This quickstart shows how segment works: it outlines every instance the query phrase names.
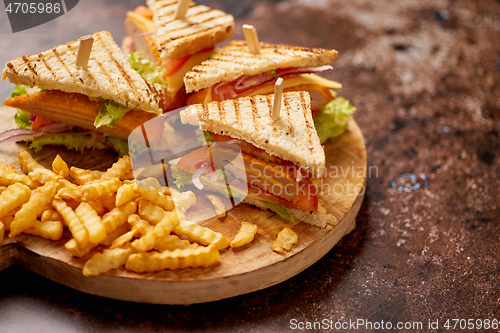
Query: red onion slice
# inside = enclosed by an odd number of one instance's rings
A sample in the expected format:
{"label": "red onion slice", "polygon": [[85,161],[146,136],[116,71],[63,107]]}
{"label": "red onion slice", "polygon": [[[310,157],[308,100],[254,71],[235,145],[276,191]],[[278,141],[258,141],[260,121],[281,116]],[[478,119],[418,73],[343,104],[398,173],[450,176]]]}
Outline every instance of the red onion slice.
{"label": "red onion slice", "polygon": [[45,135],[46,134],[42,132],[37,130],[23,129],[11,129],[13,130],[8,130],[1,133],[0,134],[0,145],[8,144],[8,143],[27,140],[28,139],[32,139],[41,136]]}
{"label": "red onion slice", "polygon": [[58,122],[54,122],[40,127],[39,130],[45,133],[51,133],[51,134],[63,132],[68,131],[70,131],[74,126]]}
{"label": "red onion slice", "polygon": [[143,33],[138,35],[138,37],[143,37],[156,34],[156,32],[146,32],[148,33]]}

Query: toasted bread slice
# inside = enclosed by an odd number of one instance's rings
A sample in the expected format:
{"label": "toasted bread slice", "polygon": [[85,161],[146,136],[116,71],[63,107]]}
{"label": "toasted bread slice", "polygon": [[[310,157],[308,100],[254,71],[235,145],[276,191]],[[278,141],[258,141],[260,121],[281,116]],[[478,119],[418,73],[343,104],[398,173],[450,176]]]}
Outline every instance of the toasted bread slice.
{"label": "toasted bread slice", "polygon": [[127,12],[127,17],[125,21],[125,29],[130,37],[131,36],[134,42],[137,51],[142,53],[142,57],[152,61],[156,65],[161,64],[160,52],[158,49],[157,39],[155,35],[143,35],[141,34],[155,33],[156,31],[153,21],[133,11]]}
{"label": "toasted bread slice", "polygon": [[78,68],[75,63],[79,45],[79,41],[61,45],[37,55],[26,55],[7,63],[2,75],[2,80],[8,78],[11,83],[25,85],[31,87],[37,86],[47,90],[58,90],[71,93],[78,93],[95,98],[109,99],[133,109],[138,109],[150,112],[160,113],[159,105],[160,95],[156,88],[139,75],[130,65],[120,48],[114,41],[109,32],[104,31],[93,34],[94,42],[87,69]]}
{"label": "toasted bread slice", "polygon": [[176,0],[147,0],[147,5],[154,13],[153,18],[157,31],[158,46],[161,52],[161,57],[167,59],[173,59],[192,54],[221,42],[231,37],[234,31],[234,20],[233,16],[222,11],[218,10],[202,5],[198,5],[193,2],[187,12],[185,19],[180,19],[174,20],[174,16],[178,3]]}
{"label": "toasted bread slice", "polygon": [[[121,138],[127,140],[129,135],[132,131],[143,123],[155,117],[155,114],[142,111],[131,111],[126,113],[119,122],[112,127],[102,126],[96,130],[93,122],[98,114],[98,109],[101,103],[92,101],[85,95],[74,93],[67,93],[55,90],[48,90],[39,92],[23,95],[6,100],[3,105],[21,109],[32,114],[45,117],[52,120],[94,131],[98,131],[104,134]],[[160,137],[149,137],[150,141],[156,142]],[[161,129],[150,133],[158,133],[161,137]],[[153,123],[161,125],[162,121]]]}
{"label": "toasted bread slice", "polygon": [[316,177],[323,177],[325,170],[325,154],[315,129],[310,107],[310,96],[306,91],[284,93],[281,106],[281,118],[275,122],[272,118],[274,95],[262,95],[206,104],[197,104],[189,106],[180,113],[182,123],[188,123],[192,125],[199,126],[202,130],[225,135],[248,142],[270,154],[292,162],[300,167],[310,171]]}
{"label": "toasted bread slice", "polygon": [[316,66],[328,64],[334,61],[339,53],[335,50],[330,50],[318,48],[308,48],[277,44],[260,43],[261,49],[261,54],[255,55],[249,52],[245,41],[232,41],[226,46],[222,48],[219,55],[215,56],[199,65],[194,67],[191,71],[186,74],[184,78],[187,93],[189,93],[209,87],[221,82],[227,82],[232,81],[244,75],[256,75],[283,68]]}

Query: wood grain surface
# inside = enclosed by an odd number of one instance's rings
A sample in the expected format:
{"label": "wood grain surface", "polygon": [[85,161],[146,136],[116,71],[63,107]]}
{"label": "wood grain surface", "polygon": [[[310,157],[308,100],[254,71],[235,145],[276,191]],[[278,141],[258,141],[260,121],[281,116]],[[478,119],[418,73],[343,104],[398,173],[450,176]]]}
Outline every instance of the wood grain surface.
{"label": "wood grain surface", "polygon": [[[88,255],[81,259],[73,257],[65,250],[64,245],[70,238],[69,232],[65,232],[62,239],[56,242],[29,235],[21,235],[12,239],[6,238],[0,248],[0,270],[15,264],[19,264],[38,274],[75,289],[88,293],[121,300],[160,304],[189,304],[213,301],[247,293],[271,286],[290,278],[310,266],[324,255],[348,232],[354,227],[356,215],[363,201],[366,176],[366,152],[363,136],[357,124],[352,119],[346,132],[334,142],[325,145],[327,160],[327,178],[315,181],[320,190],[320,203],[337,219],[337,226],[329,229],[321,229],[298,222],[290,223],[272,213],[241,204],[229,211],[224,219],[213,218],[199,223],[221,233],[232,240],[243,220],[258,225],[258,232],[253,242],[241,248],[222,250],[220,263],[212,267],[139,274],[120,269],[95,277],[83,277],[82,268],[87,259],[96,251],[103,249],[98,247]],[[43,149],[41,153],[34,154],[35,159],[49,168],[54,157],[59,154],[72,166],[105,170],[116,160],[114,153],[103,151],[81,153],[53,147]],[[288,253],[280,254],[271,251],[271,245],[278,232],[285,226],[292,228],[299,236],[299,242]],[[0,147],[0,160],[15,165],[18,169],[17,154],[24,144],[12,144]],[[11,110],[2,109],[0,115],[0,130],[13,127]]]}

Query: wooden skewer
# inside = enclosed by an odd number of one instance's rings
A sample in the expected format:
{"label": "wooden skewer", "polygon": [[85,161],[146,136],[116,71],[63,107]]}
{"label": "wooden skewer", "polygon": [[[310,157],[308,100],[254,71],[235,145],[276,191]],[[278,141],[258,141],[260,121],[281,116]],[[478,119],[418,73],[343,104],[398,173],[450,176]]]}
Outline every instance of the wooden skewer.
{"label": "wooden skewer", "polygon": [[191,4],[191,0],[179,0],[179,1],[175,14],[174,18],[175,20],[180,19],[184,19],[186,16],[187,11],[189,8]]}
{"label": "wooden skewer", "polygon": [[282,98],[284,81],[282,78],[278,78],[276,81],[275,85],[274,98],[273,110],[272,117],[274,121],[276,121],[280,119],[280,113]]}
{"label": "wooden skewer", "polygon": [[93,35],[88,35],[81,38],[80,39],[80,44],[77,53],[76,62],[76,66],[85,69],[88,67],[88,63],[92,49],[93,44],[94,40],[92,36]]}
{"label": "wooden skewer", "polygon": [[261,53],[261,50],[257,33],[256,28],[251,25],[247,24],[243,25],[243,30],[246,42],[249,49],[249,52],[256,55]]}

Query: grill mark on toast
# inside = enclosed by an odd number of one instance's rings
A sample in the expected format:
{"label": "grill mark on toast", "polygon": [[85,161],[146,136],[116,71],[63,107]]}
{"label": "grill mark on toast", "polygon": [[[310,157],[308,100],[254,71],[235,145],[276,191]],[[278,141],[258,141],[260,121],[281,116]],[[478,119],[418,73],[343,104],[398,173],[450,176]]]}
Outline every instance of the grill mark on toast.
{"label": "grill mark on toast", "polygon": [[216,103],[218,110],[220,122],[223,124],[226,124],[226,117],[224,109],[226,107],[222,108],[222,106],[226,106],[222,104],[224,103]]}
{"label": "grill mark on toast", "polygon": [[67,73],[72,79],[74,83],[78,83],[78,81],[76,78],[71,72],[66,65],[62,60],[58,51],[57,48],[53,48],[52,51],[54,54],[56,58],[62,66],[66,71]]}
{"label": "grill mark on toast", "polygon": [[16,75],[18,75],[18,73],[15,69],[15,68],[11,62],[9,62],[5,65]]}
{"label": "grill mark on toast", "polygon": [[108,74],[105,68],[101,62],[97,59],[95,59],[96,64],[98,65],[100,70],[104,75],[110,84],[113,88],[114,89],[114,93],[117,94],[118,92],[118,90],[115,83],[114,82]]}
{"label": "grill mark on toast", "polygon": [[208,106],[207,104],[203,104],[201,105],[203,110],[201,117],[201,119],[206,121],[207,120],[209,119],[209,113]]}
{"label": "grill mark on toast", "polygon": [[274,120],[272,116],[274,104],[274,97],[273,97],[270,95],[266,95],[266,98],[268,106],[270,118],[271,126],[272,124],[273,131],[276,135],[277,132],[276,121]]}
{"label": "grill mark on toast", "polygon": [[314,150],[313,149],[313,144],[312,140],[313,134],[313,126],[309,121],[307,115],[307,107],[305,102],[305,98],[306,96],[304,91],[300,91],[300,103],[302,111],[303,111],[302,114],[304,117],[307,136],[308,146],[310,151]]}
{"label": "grill mark on toast", "polygon": [[[184,34],[179,36],[173,37],[171,37],[161,43],[160,45],[164,46],[164,45],[175,41],[180,39],[192,37],[192,36],[204,33],[206,33],[212,30],[219,29],[220,29],[220,25],[217,26],[209,27],[208,27],[204,29],[200,29],[188,34]],[[204,21],[190,24],[186,27],[185,27],[180,28],[172,31],[177,31],[188,30],[191,26],[195,25],[202,24],[212,21],[221,17],[220,15],[220,17],[216,17],[208,19]]]}
{"label": "grill mark on toast", "polygon": [[21,57],[27,67],[31,72],[33,75],[32,80],[33,78],[33,84],[36,84],[34,79],[38,74],[35,69],[36,68],[32,67],[27,56],[25,55]]}
{"label": "grill mark on toast", "polygon": [[[102,45],[109,57],[113,62],[123,78],[124,78],[128,85],[128,86],[135,97],[139,102],[143,102],[137,90],[133,81],[126,71],[116,58],[114,57],[112,52],[110,51],[105,42],[102,43]],[[106,72],[106,76],[108,76],[110,80],[111,79],[107,73]],[[127,104],[129,102],[128,98],[127,100]]]}
{"label": "grill mark on toast", "polygon": [[[154,13],[160,11],[160,10],[170,6],[174,7],[177,2],[178,1],[171,1],[169,2],[163,2],[159,5],[156,4],[159,2],[156,2],[154,8],[152,8],[152,9]],[[164,16],[164,13],[160,13],[160,15]]]}
{"label": "grill mark on toast", "polygon": [[39,59],[41,60],[43,64],[52,75],[52,76],[56,81],[57,79],[56,74],[47,62],[45,58],[42,53],[39,53],[38,56]]}
{"label": "grill mark on toast", "polygon": [[258,131],[258,128],[256,116],[257,111],[256,106],[256,102],[254,97],[253,97],[249,99],[251,103],[251,106],[252,110],[251,110],[253,122],[254,127],[255,131]]}
{"label": "grill mark on toast", "polygon": [[239,103],[235,100],[231,100],[233,104],[235,115],[236,121],[239,128],[241,128],[242,127],[240,115]]}
{"label": "grill mark on toast", "polygon": [[294,127],[291,120],[291,116],[289,108],[290,108],[288,97],[283,98],[283,100],[284,103],[288,121],[288,131],[290,135],[294,136]]}

